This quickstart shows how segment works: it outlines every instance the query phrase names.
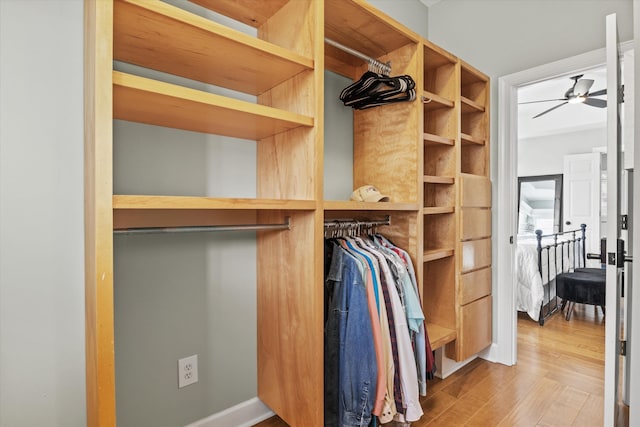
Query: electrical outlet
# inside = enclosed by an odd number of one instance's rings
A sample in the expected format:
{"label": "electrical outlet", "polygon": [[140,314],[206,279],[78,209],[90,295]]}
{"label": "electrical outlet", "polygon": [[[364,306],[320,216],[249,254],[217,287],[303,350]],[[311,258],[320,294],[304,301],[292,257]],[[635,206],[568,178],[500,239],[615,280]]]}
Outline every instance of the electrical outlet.
{"label": "electrical outlet", "polygon": [[194,383],[198,382],[198,362],[197,355],[187,357],[178,360],[178,387],[181,388]]}

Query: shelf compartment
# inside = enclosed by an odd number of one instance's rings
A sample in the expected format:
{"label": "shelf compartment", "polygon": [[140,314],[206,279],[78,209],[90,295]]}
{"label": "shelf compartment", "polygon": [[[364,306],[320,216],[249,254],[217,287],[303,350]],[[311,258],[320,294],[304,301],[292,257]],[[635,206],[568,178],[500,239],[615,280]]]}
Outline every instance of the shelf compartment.
{"label": "shelf compartment", "polygon": [[[385,62],[384,56],[405,46],[412,44],[417,45],[421,38],[418,34],[409,30],[401,24],[387,16],[364,0],[325,0],[324,5],[325,19],[325,37],[375,59],[379,59]],[[363,61],[332,46],[325,44],[325,67],[330,70],[352,78],[358,78],[363,69]],[[395,64],[392,65],[396,74]]]}
{"label": "shelf compartment", "polygon": [[489,83],[488,78],[475,68],[463,61],[461,61],[461,96],[467,99],[474,104],[482,106],[486,108],[488,97]]}
{"label": "shelf compartment", "polygon": [[454,146],[442,145],[424,145],[424,164],[423,166],[424,174],[428,176],[454,176],[456,169],[456,154]]}
{"label": "shelf compartment", "polygon": [[[427,325],[434,324],[450,330],[456,330],[456,300],[455,287],[456,283],[455,274],[455,268],[457,260],[453,255],[453,251],[451,251],[451,255],[432,260],[423,264],[424,269],[423,276],[424,280],[423,287],[423,301],[425,308],[425,318]],[[430,331],[430,340],[432,339]],[[446,336],[452,337],[446,333]]]}
{"label": "shelf compartment", "polygon": [[263,93],[303,71],[313,69],[313,60],[276,45],[229,28],[160,1],[118,0],[114,2],[114,59],[152,69],[223,87],[255,95]]}
{"label": "shelf compartment", "polygon": [[[443,213],[452,213],[455,205],[456,196],[453,177],[435,177],[429,176],[424,178],[425,180],[423,186],[424,192],[423,194],[424,214]],[[450,209],[450,211],[437,212],[433,210],[436,208],[445,209]]]}
{"label": "shelf compartment", "polygon": [[365,202],[343,201],[324,201],[323,207],[325,211],[369,211],[367,210],[376,211],[415,211],[419,210],[418,204],[408,203],[378,202]]}
{"label": "shelf compartment", "polygon": [[440,250],[444,248],[453,248],[457,245],[455,239],[456,233],[456,215],[452,212],[444,212],[424,216],[423,233],[424,249],[425,253],[432,250]]}
{"label": "shelf compartment", "polygon": [[461,150],[462,154],[461,159],[461,172],[473,175],[484,176],[489,176],[488,151],[485,146],[473,145],[467,144],[469,145],[462,145]]}
{"label": "shelf compartment", "polygon": [[452,100],[446,98],[431,92],[423,91],[422,98],[423,96],[423,100],[424,110],[429,111],[444,108],[453,108],[455,104]]}
{"label": "shelf compartment", "polygon": [[457,137],[458,130],[457,125],[457,116],[455,108],[448,108],[428,109],[427,106],[432,103],[425,104],[423,116],[424,124],[424,132],[428,134],[437,135],[444,138],[453,139]]}
{"label": "shelf compartment", "polygon": [[433,323],[429,323],[425,324],[432,350],[435,350],[445,345],[450,342],[455,341],[457,334],[455,329],[449,329]]}
{"label": "shelf compartment", "polygon": [[425,90],[439,95],[448,99],[454,99],[456,92],[456,57],[427,41],[424,41],[424,86]]}
{"label": "shelf compartment", "polygon": [[432,134],[428,133],[424,133],[423,136],[423,140],[425,145],[440,144],[446,145],[450,145],[451,146],[455,144],[455,139]]}
{"label": "shelf compartment", "polygon": [[113,75],[114,118],[130,121],[187,130],[253,140],[260,140],[299,127],[312,127],[314,122],[313,118],[262,105],[250,103],[196,90],[120,72],[114,70]]}

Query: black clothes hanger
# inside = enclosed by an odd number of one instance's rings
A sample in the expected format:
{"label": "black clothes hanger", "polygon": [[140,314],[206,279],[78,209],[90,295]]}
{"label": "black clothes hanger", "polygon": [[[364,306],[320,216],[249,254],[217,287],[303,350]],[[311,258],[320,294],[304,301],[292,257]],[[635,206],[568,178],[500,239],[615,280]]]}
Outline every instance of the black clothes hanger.
{"label": "black clothes hanger", "polygon": [[410,76],[406,75],[391,77],[387,76],[371,71],[367,71],[356,81],[341,91],[340,98],[346,106],[350,106],[355,109],[363,109],[370,108],[390,103],[412,101],[416,98],[415,86],[415,82]]}

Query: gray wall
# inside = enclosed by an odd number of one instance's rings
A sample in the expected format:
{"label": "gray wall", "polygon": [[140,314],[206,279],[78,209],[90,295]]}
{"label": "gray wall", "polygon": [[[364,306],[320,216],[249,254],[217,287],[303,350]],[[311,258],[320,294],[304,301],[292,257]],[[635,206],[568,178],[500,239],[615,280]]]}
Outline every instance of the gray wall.
{"label": "gray wall", "polygon": [[37,426],[68,427],[85,426],[84,295],[83,214],[83,7],[81,1],[57,0],[0,0],[0,427],[30,427]]}
{"label": "gray wall", "polygon": [[571,154],[591,153],[593,148],[606,146],[606,126],[597,128],[575,132],[531,138],[522,139],[518,141],[518,176],[562,174],[564,169],[563,156]]}

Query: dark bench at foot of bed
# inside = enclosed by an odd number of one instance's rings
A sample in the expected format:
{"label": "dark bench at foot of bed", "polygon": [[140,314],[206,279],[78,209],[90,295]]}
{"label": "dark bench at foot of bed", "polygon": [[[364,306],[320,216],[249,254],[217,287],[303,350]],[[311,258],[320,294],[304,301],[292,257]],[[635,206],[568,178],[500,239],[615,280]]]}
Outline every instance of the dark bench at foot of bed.
{"label": "dark bench at foot of bed", "polygon": [[564,309],[566,303],[569,302],[565,320],[570,320],[575,303],[579,303],[600,306],[604,314],[605,313],[606,281],[606,270],[594,268],[580,268],[573,272],[560,274],[556,277],[557,291],[557,296],[563,299],[561,309]]}

